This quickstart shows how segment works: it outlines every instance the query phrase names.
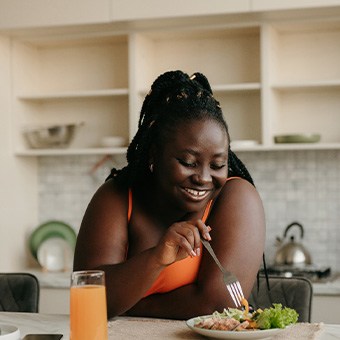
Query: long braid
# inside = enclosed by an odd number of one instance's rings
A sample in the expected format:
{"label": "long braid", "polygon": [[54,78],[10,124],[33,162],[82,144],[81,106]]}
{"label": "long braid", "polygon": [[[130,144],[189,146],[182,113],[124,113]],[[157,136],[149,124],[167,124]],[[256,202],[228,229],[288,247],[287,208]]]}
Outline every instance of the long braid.
{"label": "long braid", "polygon": [[[209,119],[214,120],[224,128],[230,141],[228,127],[223,117],[223,114],[219,103],[213,96],[212,90],[206,77],[200,73],[195,73],[191,77],[181,71],[170,71],[159,76],[152,85],[150,90],[143,103],[138,124],[138,130],[130,144],[127,151],[127,166],[121,169],[112,169],[109,177],[114,177],[119,182],[123,183],[128,186],[133,186],[138,180],[142,180],[149,172],[148,166],[150,149],[153,144],[159,145],[163,141],[176,129],[177,125],[185,121],[204,119]],[[252,179],[248,171],[244,165],[234,153],[229,148],[228,155],[228,160],[229,176],[238,176],[243,178],[254,184]]]}
{"label": "long braid", "polygon": [[245,179],[254,185],[253,179],[247,169],[243,163],[229,147],[228,155],[228,159],[229,177],[237,176]]}

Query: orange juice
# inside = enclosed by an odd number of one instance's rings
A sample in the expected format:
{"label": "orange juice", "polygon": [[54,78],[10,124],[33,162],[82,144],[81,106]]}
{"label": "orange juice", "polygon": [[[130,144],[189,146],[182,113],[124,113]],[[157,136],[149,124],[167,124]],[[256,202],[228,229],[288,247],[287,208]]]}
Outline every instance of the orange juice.
{"label": "orange juice", "polygon": [[103,340],[108,339],[107,324],[106,295],[105,285],[84,285],[82,286],[72,286],[70,292],[70,340]]}

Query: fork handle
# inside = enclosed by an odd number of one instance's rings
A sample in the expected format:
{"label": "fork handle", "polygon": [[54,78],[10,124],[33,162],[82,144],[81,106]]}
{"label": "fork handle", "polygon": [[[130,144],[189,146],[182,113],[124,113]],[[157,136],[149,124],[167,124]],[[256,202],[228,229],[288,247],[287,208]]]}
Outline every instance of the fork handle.
{"label": "fork handle", "polygon": [[221,264],[216,255],[209,242],[201,237],[201,241],[204,246],[206,249],[210,254],[219,268],[223,274],[226,272],[224,268]]}

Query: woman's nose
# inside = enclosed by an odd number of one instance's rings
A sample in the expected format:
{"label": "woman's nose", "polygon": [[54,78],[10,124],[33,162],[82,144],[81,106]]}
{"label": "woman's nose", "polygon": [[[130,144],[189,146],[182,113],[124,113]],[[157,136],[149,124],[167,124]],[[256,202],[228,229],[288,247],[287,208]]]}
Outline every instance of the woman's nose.
{"label": "woman's nose", "polygon": [[203,184],[209,182],[211,182],[212,179],[211,176],[209,169],[205,168],[199,168],[192,177],[193,181],[198,184]]}

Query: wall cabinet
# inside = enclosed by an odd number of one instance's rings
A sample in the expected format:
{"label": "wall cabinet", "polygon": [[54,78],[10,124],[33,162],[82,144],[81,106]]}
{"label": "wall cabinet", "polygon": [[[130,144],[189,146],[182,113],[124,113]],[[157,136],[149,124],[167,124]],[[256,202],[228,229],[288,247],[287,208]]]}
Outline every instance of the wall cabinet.
{"label": "wall cabinet", "polygon": [[250,11],[250,4],[251,0],[227,0],[229,1],[213,0],[208,1],[202,0],[187,0],[184,2],[180,0],[173,0],[170,2],[163,2],[161,7],[158,0],[146,0],[143,2],[143,6],[139,6],[139,0],[112,0],[112,20],[114,21],[148,19],[177,17],[182,16],[213,15],[212,14],[238,13]]}
{"label": "wall cabinet", "polygon": [[0,5],[0,28],[9,29],[36,27],[45,27],[80,24],[107,23],[110,19],[110,0],[99,0],[95,1],[89,0],[60,0],[56,1],[34,0],[1,0]]}
{"label": "wall cabinet", "polygon": [[[13,133],[15,154],[23,155],[106,153],[124,153],[126,148],[110,149],[100,147],[101,137],[108,135],[121,135],[129,141],[136,131],[139,113],[143,99],[154,79],[166,70],[181,69],[189,73],[199,71],[205,74],[210,81],[216,97],[220,102],[228,122],[233,140],[249,140],[257,142],[251,145],[236,147],[235,150],[263,150],[340,148],[340,135],[338,127],[340,123],[340,44],[340,18],[320,18],[312,20],[280,20],[253,23],[242,20],[237,23],[216,24],[208,21],[200,25],[190,25],[184,28],[168,23],[159,27],[129,30],[117,33],[114,29],[103,28],[90,34],[85,32],[40,35],[34,34],[13,38],[12,50],[13,106]],[[27,148],[20,129],[25,125],[57,122],[85,121],[70,148],[58,150],[35,150]],[[314,144],[274,144],[274,135],[295,133],[304,134],[321,133],[321,142]]]}
{"label": "wall cabinet", "polygon": [[279,10],[288,9],[297,9],[316,8],[334,6],[340,5],[340,0],[301,0],[297,1],[293,0],[287,0],[283,1],[279,0],[251,0],[251,6],[253,11]]}

